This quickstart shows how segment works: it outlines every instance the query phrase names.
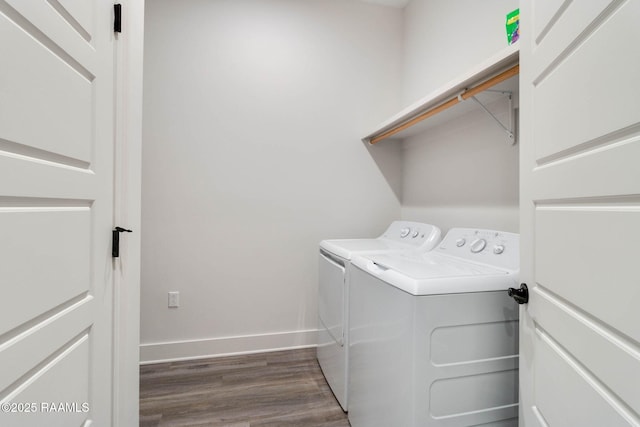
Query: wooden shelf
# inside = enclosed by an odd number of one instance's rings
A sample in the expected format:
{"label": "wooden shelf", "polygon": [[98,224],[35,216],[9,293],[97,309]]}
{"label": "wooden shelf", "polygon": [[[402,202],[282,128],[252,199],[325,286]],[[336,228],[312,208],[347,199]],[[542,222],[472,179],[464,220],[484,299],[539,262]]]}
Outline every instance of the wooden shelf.
{"label": "wooden shelf", "polygon": [[[385,121],[374,130],[365,136],[362,140],[374,144],[385,139],[402,139],[420,132],[425,128],[425,120],[447,110],[447,119],[463,114],[474,107],[473,103],[467,103],[463,101],[489,88],[513,91],[517,90],[517,76],[519,72],[519,44],[515,43],[479,64],[462,75],[439,88],[393,116]],[[455,105],[455,109],[449,109]]]}

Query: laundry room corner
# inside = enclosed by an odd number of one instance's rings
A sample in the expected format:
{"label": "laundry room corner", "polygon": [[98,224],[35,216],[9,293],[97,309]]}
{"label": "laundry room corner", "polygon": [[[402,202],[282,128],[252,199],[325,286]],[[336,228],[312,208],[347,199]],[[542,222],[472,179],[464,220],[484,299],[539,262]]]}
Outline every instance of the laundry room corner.
{"label": "laundry room corner", "polygon": [[[322,238],[377,235],[401,213],[397,194],[399,150],[394,152],[395,160],[383,159],[396,176],[389,179],[360,142],[360,130],[399,107],[403,17],[401,9],[357,2],[328,1],[189,1],[186,8],[181,1],[157,0],[146,4],[143,145],[141,363],[316,345],[317,323],[317,244]],[[179,292],[178,307],[168,307],[168,292]]]}

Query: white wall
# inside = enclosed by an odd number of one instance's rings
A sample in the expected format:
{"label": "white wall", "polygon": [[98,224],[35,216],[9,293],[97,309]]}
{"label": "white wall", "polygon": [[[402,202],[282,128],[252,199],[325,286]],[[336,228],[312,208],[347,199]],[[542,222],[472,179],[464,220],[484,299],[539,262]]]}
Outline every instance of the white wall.
{"label": "white wall", "polygon": [[412,0],[404,10],[405,25],[404,31],[403,82],[403,104],[408,105],[507,46],[505,23],[507,14],[518,7],[519,0]]}
{"label": "white wall", "polygon": [[[403,155],[402,218],[437,224],[445,231],[454,226],[482,227],[518,232],[518,147],[511,146],[506,136],[488,116],[478,108],[457,120],[437,125],[428,131],[403,141]],[[519,6],[517,0],[413,0],[404,10],[405,21],[403,83],[403,104],[407,105],[427,94],[507,46],[505,26],[506,14]],[[489,107],[503,122],[508,123],[508,111],[506,101],[497,101]]]}
{"label": "white wall", "polygon": [[[372,153],[358,140],[362,133],[399,107],[402,52],[402,10],[343,0],[155,0],[147,2],[145,27],[141,356],[144,361],[261,350],[315,344],[317,293],[317,244],[323,238],[371,236],[381,233],[390,221],[400,216],[400,146],[387,147]],[[180,291],[181,305],[179,309],[167,309],[167,291]]]}

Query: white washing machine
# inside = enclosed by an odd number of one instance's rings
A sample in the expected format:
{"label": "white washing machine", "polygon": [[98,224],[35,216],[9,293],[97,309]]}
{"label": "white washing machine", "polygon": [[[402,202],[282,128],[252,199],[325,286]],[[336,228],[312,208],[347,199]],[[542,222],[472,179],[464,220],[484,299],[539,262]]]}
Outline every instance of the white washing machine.
{"label": "white washing machine", "polygon": [[[356,254],[377,254],[410,250],[429,251],[439,243],[441,234],[440,229],[432,225],[407,221],[394,221],[379,238],[324,240],[320,243],[319,278],[319,316],[317,358],[327,381],[344,411],[348,410],[348,343],[349,294],[348,290],[351,267],[350,261]],[[351,303],[357,305],[359,301],[351,299]]]}
{"label": "white washing machine", "polygon": [[402,253],[359,256],[352,259],[350,297],[359,303],[351,306],[349,363],[350,367],[349,400],[349,419],[353,427],[460,427],[465,426],[518,427],[518,304],[509,297],[507,290],[518,282],[519,264],[519,235],[497,231],[456,228],[450,230],[437,248],[427,253]]}

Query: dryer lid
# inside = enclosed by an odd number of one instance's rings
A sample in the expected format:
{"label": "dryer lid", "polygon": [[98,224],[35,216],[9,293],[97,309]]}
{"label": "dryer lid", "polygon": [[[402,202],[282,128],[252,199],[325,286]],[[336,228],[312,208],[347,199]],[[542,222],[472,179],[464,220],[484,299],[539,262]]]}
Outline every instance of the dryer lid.
{"label": "dryer lid", "polygon": [[396,250],[400,250],[407,247],[406,246],[396,242],[380,238],[373,239],[346,239],[324,240],[320,242],[320,248],[325,250],[344,259],[349,260],[356,254],[373,254],[379,252],[384,252]]}
{"label": "dryer lid", "polygon": [[365,254],[380,253],[387,251],[395,251],[413,249],[423,251],[430,251],[440,242],[441,234],[441,230],[436,226],[429,224],[402,220],[392,222],[383,235],[377,238],[349,239],[342,239],[324,240],[320,242],[320,248],[344,259],[351,260],[353,256]]}

